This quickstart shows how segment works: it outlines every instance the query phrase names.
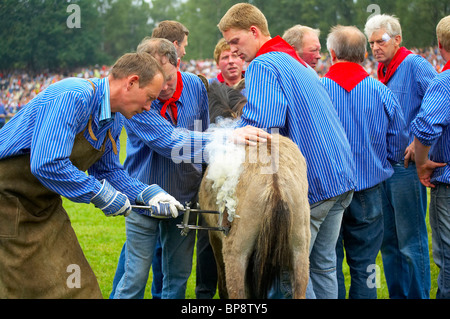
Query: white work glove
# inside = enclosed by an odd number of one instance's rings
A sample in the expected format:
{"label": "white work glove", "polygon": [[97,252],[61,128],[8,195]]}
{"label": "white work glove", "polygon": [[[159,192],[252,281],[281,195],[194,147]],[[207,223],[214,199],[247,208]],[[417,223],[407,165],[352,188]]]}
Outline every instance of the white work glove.
{"label": "white work glove", "polygon": [[151,206],[152,208],[150,214],[146,211],[142,209],[137,209],[136,212],[158,218],[174,218],[178,217],[178,210],[185,209],[174,197],[170,195],[157,185],[153,184],[147,188],[138,195],[136,199],[136,203],[145,206]]}
{"label": "white work glove", "polygon": [[131,206],[129,200],[127,196],[113,188],[106,180],[102,180],[102,186],[99,192],[91,199],[91,203],[92,203],[98,208],[102,210],[106,216],[116,216],[121,215],[128,216],[131,212]]}

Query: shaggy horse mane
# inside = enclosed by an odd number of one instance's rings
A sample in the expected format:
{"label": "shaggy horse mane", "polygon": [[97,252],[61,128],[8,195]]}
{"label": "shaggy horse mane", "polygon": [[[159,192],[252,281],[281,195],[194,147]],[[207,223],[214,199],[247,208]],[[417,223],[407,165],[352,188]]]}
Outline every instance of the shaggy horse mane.
{"label": "shaggy horse mane", "polygon": [[237,89],[230,87],[225,84],[217,82],[212,82],[214,83],[209,84],[208,95],[210,114],[210,122],[215,123],[218,117],[227,118],[238,118],[242,114],[242,110],[244,106],[247,101],[246,97]]}

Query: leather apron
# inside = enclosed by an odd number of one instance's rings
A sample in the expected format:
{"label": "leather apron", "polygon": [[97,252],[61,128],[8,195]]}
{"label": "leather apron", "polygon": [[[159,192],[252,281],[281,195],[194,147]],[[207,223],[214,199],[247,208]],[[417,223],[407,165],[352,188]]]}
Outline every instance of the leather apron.
{"label": "leather apron", "polygon": [[[84,255],[70,221],[67,212],[63,209],[61,196],[43,186],[31,172],[30,165],[30,154],[19,156],[0,161],[0,298],[49,298],[53,299],[68,298],[103,298],[96,277]],[[85,171],[103,156],[108,134],[100,150],[95,149],[86,139],[81,132],[76,136],[70,159],[73,164],[81,171]],[[79,275],[79,289],[76,284],[76,275]],[[90,120],[87,128],[92,133]]]}

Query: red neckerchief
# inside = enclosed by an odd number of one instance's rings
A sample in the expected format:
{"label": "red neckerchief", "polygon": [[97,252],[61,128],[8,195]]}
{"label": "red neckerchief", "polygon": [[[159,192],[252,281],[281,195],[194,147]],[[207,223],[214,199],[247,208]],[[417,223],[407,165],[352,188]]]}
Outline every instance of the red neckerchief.
{"label": "red neckerchief", "polygon": [[348,62],[341,62],[334,64],[330,67],[328,73],[324,76],[332,80],[349,92],[355,87],[363,80],[369,75],[362,66],[356,63]]}
{"label": "red neckerchief", "polygon": [[441,72],[441,73],[447,70],[450,70],[450,60],[448,61],[447,62]]}
{"label": "red neckerchief", "polygon": [[291,45],[290,45],[283,39],[279,36],[277,36],[264,43],[263,45],[259,50],[256,55],[256,57],[266,53],[275,51],[287,53],[298,61],[304,66],[307,67],[306,63],[301,59]]}
{"label": "red neckerchief", "polygon": [[177,107],[175,102],[178,101],[181,95],[183,88],[183,83],[181,74],[178,70],[177,75],[177,84],[176,89],[174,93],[170,99],[166,100],[162,100],[158,98],[158,100],[164,103],[160,113],[163,117],[167,119],[165,114],[167,110],[167,107],[170,106],[175,123],[177,122]]}
{"label": "red neckerchief", "polygon": [[[223,77],[222,73],[219,73],[217,76],[217,80],[221,83],[222,83],[226,84],[225,79]],[[245,71],[242,71],[242,77],[243,79],[245,75]]]}
{"label": "red neckerchief", "polygon": [[219,73],[217,76],[218,81],[221,83],[225,83],[225,81],[223,77],[222,73]]}
{"label": "red neckerchief", "polygon": [[395,72],[398,67],[408,55],[414,53],[409,50],[408,50],[404,47],[400,47],[389,64],[386,69],[386,75],[384,75],[383,70],[385,66],[383,63],[379,63],[378,65],[377,76],[378,74],[378,79],[386,85]]}

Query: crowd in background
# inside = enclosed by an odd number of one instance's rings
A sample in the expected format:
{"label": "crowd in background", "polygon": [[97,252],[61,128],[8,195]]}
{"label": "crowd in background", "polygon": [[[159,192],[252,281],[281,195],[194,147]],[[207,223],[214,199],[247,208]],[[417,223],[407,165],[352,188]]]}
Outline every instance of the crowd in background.
{"label": "crowd in background", "polygon": [[[9,117],[11,117],[40,92],[50,85],[66,77],[71,77],[90,78],[95,77],[102,78],[108,74],[109,67],[105,66],[96,66],[92,68],[84,68],[71,73],[43,73],[33,76],[24,72],[16,72],[9,74],[4,74],[0,73],[0,105],[3,105]],[[197,74],[202,74],[209,78],[215,78],[219,72],[213,59],[205,59],[203,60],[196,60],[182,61],[181,66],[181,71]],[[444,61],[440,55],[437,46],[422,49],[414,48],[410,49],[415,53],[421,55],[429,61],[438,72],[444,67]],[[331,60],[328,52],[322,52],[322,57],[316,68],[317,73],[321,77],[327,73],[331,64]],[[377,62],[372,56],[368,56],[363,65],[366,70],[371,76],[376,77],[377,66]]]}

